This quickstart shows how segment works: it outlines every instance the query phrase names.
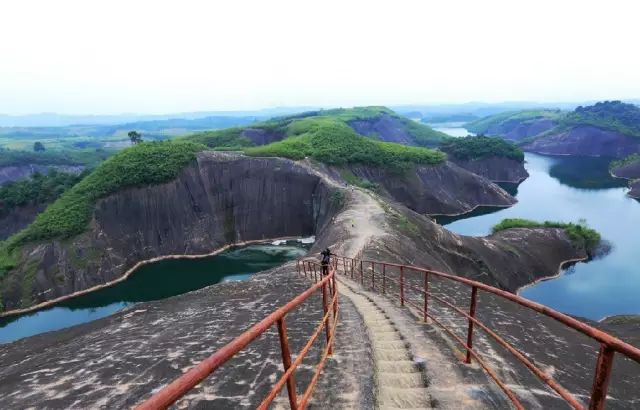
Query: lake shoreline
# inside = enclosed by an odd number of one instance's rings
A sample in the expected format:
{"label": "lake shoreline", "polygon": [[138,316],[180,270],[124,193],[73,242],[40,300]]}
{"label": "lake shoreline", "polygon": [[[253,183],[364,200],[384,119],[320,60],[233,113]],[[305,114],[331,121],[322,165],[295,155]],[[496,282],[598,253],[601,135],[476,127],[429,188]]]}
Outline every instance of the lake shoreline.
{"label": "lake shoreline", "polygon": [[180,254],[164,255],[137,262],[133,267],[129,269],[121,276],[111,281],[53,299],[25,308],[19,309],[15,309],[0,313],[0,318],[5,318],[15,316],[40,310],[80,296],[95,292],[96,291],[110,287],[127,280],[137,270],[143,266],[153,263],[165,260],[194,259],[199,259],[214,256],[233,248],[259,244],[270,243],[276,241],[298,240],[305,237],[296,236],[294,237],[288,237],[268,238],[256,240],[242,241],[226,245],[204,254]]}

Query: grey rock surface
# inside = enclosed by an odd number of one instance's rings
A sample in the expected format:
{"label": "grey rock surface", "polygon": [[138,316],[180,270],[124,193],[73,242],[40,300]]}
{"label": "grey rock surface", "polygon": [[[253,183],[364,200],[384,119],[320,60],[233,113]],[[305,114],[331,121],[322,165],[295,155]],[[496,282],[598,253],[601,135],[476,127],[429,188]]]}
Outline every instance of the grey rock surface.
{"label": "grey rock surface", "polygon": [[631,154],[640,152],[640,139],[621,134],[615,131],[606,130],[588,125],[579,125],[557,133],[546,135],[524,145],[523,149],[540,154],[557,155],[600,156],[616,158],[624,158]]}

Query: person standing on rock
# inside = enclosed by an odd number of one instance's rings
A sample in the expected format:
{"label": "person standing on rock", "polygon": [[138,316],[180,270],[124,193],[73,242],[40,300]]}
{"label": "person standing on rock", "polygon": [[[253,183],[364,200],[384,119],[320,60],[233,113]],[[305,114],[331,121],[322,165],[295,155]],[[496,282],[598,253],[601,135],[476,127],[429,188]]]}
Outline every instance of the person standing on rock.
{"label": "person standing on rock", "polygon": [[325,250],[321,252],[322,258],[321,262],[322,270],[322,274],[327,276],[329,272],[329,268],[330,260],[331,255],[336,256],[335,254],[331,253],[330,249],[326,248]]}

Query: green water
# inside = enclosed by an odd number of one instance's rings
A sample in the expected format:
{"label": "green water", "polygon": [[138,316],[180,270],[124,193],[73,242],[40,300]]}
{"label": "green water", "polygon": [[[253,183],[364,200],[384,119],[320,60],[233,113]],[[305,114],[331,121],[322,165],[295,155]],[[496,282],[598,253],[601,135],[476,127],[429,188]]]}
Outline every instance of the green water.
{"label": "green water", "polygon": [[21,338],[68,327],[105,317],[135,303],[162,299],[181,294],[221,282],[246,280],[254,273],[275,267],[304,255],[310,244],[297,241],[278,241],[273,244],[254,245],[233,249],[215,256],[193,259],[166,260],[142,266],[126,280],[111,287],[80,296],[47,308],[28,314],[7,318],[0,318],[0,343],[10,342]]}
{"label": "green water", "polygon": [[589,225],[600,232],[611,248],[607,254],[587,262],[580,262],[566,269],[560,277],[541,282],[523,289],[521,295],[566,313],[597,320],[609,315],[640,314],[640,202],[626,196],[626,180],[612,178],[607,171],[610,159],[585,157],[549,157],[527,153],[525,165],[531,176],[514,190],[518,203],[508,209],[482,208],[471,214],[455,218],[437,218],[438,222],[457,233],[476,236],[489,234],[492,226],[505,218],[524,218],[536,220],[577,221],[584,218]]}

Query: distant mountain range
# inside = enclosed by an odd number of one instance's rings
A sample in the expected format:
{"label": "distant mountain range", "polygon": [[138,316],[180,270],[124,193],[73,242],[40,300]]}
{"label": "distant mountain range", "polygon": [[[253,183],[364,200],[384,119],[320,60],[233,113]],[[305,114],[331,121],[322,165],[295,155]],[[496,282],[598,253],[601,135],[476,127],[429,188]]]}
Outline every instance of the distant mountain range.
{"label": "distant mountain range", "polygon": [[[258,110],[216,111],[206,111],[160,114],[143,114],[127,113],[112,115],[72,115],[53,113],[43,113],[20,115],[12,115],[0,114],[0,127],[63,127],[83,125],[110,125],[173,120],[194,120],[215,117],[244,117],[260,119],[265,119],[277,116],[287,115],[330,107],[310,106],[300,106],[298,107],[277,107]],[[523,101],[519,102],[487,103],[483,102],[472,102],[457,104],[409,104],[388,106],[398,113],[414,118],[431,117],[438,117],[463,114],[468,116],[481,117],[495,114],[500,112],[539,108],[547,108],[567,110],[572,110],[581,105],[591,105],[597,101],[588,101],[553,103]],[[624,101],[631,103],[640,104],[640,99]]]}

